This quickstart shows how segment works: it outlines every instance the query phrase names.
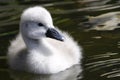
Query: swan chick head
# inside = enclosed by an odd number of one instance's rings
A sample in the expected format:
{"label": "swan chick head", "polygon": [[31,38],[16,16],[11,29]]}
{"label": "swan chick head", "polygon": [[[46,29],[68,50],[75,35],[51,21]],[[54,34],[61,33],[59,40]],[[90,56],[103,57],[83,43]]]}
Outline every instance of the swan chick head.
{"label": "swan chick head", "polygon": [[21,31],[22,36],[31,38],[32,39],[39,39],[44,38],[46,37],[55,39],[61,41],[63,41],[63,37],[59,31],[54,28],[56,27],[54,27],[51,15],[45,8],[38,6],[34,6],[36,7],[31,7],[25,10],[21,16],[20,29],[20,33]]}

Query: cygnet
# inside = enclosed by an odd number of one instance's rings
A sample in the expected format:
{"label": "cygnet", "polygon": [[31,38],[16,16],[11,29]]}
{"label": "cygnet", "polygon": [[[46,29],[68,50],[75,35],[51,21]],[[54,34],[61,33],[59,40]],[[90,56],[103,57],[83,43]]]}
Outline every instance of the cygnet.
{"label": "cygnet", "polygon": [[82,62],[80,62],[82,57],[81,54],[81,48],[77,43],[72,37],[68,35],[68,33],[62,31],[55,27],[53,24],[52,18],[50,13],[44,8],[40,6],[33,6],[35,7],[31,7],[23,11],[20,22],[20,29],[19,33],[15,39],[11,41],[11,43],[8,49],[8,62],[11,69],[29,72],[39,74],[52,74],[60,72],[65,70],[76,64],[80,64]]}

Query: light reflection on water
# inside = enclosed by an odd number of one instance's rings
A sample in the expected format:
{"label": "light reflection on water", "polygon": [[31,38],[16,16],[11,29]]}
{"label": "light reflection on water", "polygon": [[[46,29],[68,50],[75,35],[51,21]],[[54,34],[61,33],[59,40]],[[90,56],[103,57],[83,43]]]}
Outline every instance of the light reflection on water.
{"label": "light reflection on water", "polygon": [[75,65],[77,66],[74,66],[69,69],[59,73],[51,75],[35,75],[28,73],[30,74],[26,73],[14,71],[11,71],[10,74],[11,78],[15,79],[13,80],[19,80],[17,79],[24,80],[74,80],[81,79],[81,75],[80,74],[81,70],[79,65]]}
{"label": "light reflection on water", "polygon": [[[75,80],[79,79],[84,80],[106,80],[110,79],[115,80],[119,80],[120,74],[120,53],[119,55],[120,49],[120,33],[119,28],[118,29],[114,28],[114,30],[108,30],[110,31],[104,30],[101,31],[97,30],[91,30],[87,31],[88,27],[85,27],[89,25],[93,16],[96,18],[91,22],[95,22],[94,26],[98,25],[103,26],[103,23],[105,23],[105,21],[109,21],[109,18],[101,17],[103,18],[98,19],[98,16],[117,11],[119,12],[120,8],[120,0],[91,0],[71,1],[55,1],[57,2],[46,0],[39,1],[25,0],[22,1],[16,0],[12,2],[8,1],[8,2],[3,0],[3,2],[0,1],[0,43],[2,43],[0,47],[1,52],[0,53],[0,80],[15,80],[19,79],[26,80],[58,80]],[[70,33],[80,44],[83,48],[83,57],[84,57],[82,62],[83,72],[79,74],[80,68],[75,69],[77,68],[74,67],[67,71],[60,74],[48,76],[42,76],[23,73],[15,72],[8,70],[7,60],[5,55],[6,55],[8,44],[9,46],[9,41],[14,38],[14,36],[18,33],[19,19],[20,15],[23,10],[29,6],[33,6],[34,5],[41,5],[47,8],[52,14],[54,22],[54,25],[58,26],[61,29]],[[120,16],[119,16],[113,15],[118,18],[117,23],[115,24],[120,23],[119,19],[120,17]],[[112,26],[114,27],[119,27],[119,25],[118,26]],[[93,26],[92,26],[88,28],[93,28]],[[82,77],[81,79],[81,75],[82,73]]]}

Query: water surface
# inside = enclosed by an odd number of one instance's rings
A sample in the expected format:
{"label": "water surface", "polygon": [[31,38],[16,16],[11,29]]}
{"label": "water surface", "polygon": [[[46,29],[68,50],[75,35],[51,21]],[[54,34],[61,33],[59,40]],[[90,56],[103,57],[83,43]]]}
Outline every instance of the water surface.
{"label": "water surface", "polygon": [[[0,3],[0,41],[1,45],[0,48],[1,52],[0,53],[0,80],[58,80],[79,80],[77,79],[86,80],[119,80],[120,78],[120,28],[119,30],[120,24],[120,16],[119,12],[120,8],[120,0],[77,0],[75,1],[69,0],[60,1],[54,0],[6,0],[1,0]],[[64,72],[58,74],[52,75],[35,75],[27,73],[17,72],[12,71],[8,68],[6,55],[8,46],[10,41],[11,40],[15,37],[19,30],[19,23],[20,15],[25,8],[35,5],[41,5],[48,9],[51,12],[55,26],[57,26],[61,29],[70,33],[75,39],[83,49],[83,57],[82,64],[83,70],[81,73],[79,67],[73,67],[70,69]]]}

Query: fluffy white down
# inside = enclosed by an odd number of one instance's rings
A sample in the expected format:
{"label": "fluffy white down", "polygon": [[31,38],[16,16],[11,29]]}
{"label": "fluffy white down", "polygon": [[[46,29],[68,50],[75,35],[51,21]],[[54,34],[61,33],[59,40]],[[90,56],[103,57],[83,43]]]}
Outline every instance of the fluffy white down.
{"label": "fluffy white down", "polygon": [[[10,66],[10,68],[17,70],[25,71],[33,73],[42,74],[50,74],[57,73],[61,71],[63,71],[76,64],[79,64],[82,57],[81,54],[81,47],[78,46],[77,42],[74,41],[73,38],[66,33],[61,31],[58,29],[57,29],[64,37],[65,38],[63,42],[53,39],[45,37],[43,38],[38,39],[37,45],[31,42],[28,44],[24,37],[26,37],[24,33],[24,30],[20,32],[17,36],[11,43],[10,47],[8,49],[8,62]],[[20,27],[22,27],[22,24],[26,22],[27,21],[41,22],[45,24],[46,26],[54,28],[52,21],[52,19],[48,11],[45,9],[39,6],[35,6],[37,7],[31,7],[24,11],[22,16],[21,19]],[[42,12],[42,14],[39,13]],[[27,47],[31,46],[30,47],[30,48]],[[31,13],[32,12],[34,13]],[[35,16],[32,16],[33,15]],[[45,16],[47,17],[44,17]],[[43,18],[40,18],[41,17]]]}

